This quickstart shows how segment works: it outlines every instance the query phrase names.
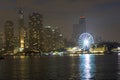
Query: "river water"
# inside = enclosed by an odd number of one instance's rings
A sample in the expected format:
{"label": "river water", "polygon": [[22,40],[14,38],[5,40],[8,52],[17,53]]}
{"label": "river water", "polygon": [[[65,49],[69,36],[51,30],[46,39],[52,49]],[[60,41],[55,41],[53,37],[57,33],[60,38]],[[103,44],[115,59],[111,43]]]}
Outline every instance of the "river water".
{"label": "river water", "polygon": [[39,56],[13,56],[5,57],[5,59],[1,60],[0,61],[0,80],[120,80],[120,55],[94,55],[84,54],[86,55],[76,56]]}

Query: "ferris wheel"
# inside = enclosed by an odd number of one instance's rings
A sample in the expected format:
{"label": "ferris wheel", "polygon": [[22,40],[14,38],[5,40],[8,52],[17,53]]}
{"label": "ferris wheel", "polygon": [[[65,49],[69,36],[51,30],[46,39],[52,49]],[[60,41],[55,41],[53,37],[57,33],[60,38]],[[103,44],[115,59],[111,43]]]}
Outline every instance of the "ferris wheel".
{"label": "ferris wheel", "polygon": [[78,44],[80,48],[85,50],[90,48],[90,45],[94,43],[94,40],[92,35],[88,33],[83,33],[79,36],[78,43]]}

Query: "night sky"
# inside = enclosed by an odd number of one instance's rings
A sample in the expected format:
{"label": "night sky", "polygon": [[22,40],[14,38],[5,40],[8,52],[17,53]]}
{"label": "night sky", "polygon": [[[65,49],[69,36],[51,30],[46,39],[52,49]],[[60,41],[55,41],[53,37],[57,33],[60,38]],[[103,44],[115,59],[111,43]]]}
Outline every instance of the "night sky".
{"label": "night sky", "polygon": [[69,41],[70,39],[72,34],[72,30],[73,24],[77,24],[79,20],[79,16],[83,16],[82,15],[86,16],[87,33],[88,32],[92,34],[92,35],[96,37],[100,37],[104,40],[108,40],[113,41],[113,40],[120,41],[120,0],[0,0],[0,25],[1,29],[0,31],[3,31],[4,22],[7,20],[13,20],[15,24],[15,27],[17,27],[17,9],[19,8],[23,8],[25,15],[25,20],[26,24],[25,24],[27,27],[28,17],[29,13],[36,12],[38,12],[42,14],[43,16],[43,22],[44,26],[48,25],[52,26],[56,26],[59,27],[62,32]]}

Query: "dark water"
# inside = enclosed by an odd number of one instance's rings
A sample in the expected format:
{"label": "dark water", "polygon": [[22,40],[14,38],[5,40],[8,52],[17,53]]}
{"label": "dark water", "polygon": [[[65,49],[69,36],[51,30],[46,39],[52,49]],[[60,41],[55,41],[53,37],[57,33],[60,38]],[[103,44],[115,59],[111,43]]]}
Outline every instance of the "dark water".
{"label": "dark water", "polygon": [[22,56],[16,57],[7,57],[3,60],[0,60],[0,80],[120,80],[120,55],[90,55],[86,54],[88,55],[75,56],[77,57],[69,56],[52,56],[36,57],[38,56],[30,57],[25,56],[27,57]]}

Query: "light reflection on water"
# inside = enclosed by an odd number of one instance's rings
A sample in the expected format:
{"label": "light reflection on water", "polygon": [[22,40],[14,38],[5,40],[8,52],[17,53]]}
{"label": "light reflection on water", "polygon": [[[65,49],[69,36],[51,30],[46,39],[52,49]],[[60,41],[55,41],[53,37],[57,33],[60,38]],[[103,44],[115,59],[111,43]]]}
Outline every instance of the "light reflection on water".
{"label": "light reflection on water", "polygon": [[85,55],[75,56],[40,56],[42,57],[34,56],[20,56],[8,57],[5,59],[0,61],[0,80],[120,80],[120,55],[99,55],[83,54]]}
{"label": "light reflection on water", "polygon": [[95,60],[94,55],[86,54],[81,56],[80,57],[80,70],[81,76],[80,74],[81,80],[85,80],[84,79],[86,80],[93,79],[95,75],[96,68],[95,64]]}
{"label": "light reflection on water", "polygon": [[118,53],[118,80],[120,80],[120,53]]}

